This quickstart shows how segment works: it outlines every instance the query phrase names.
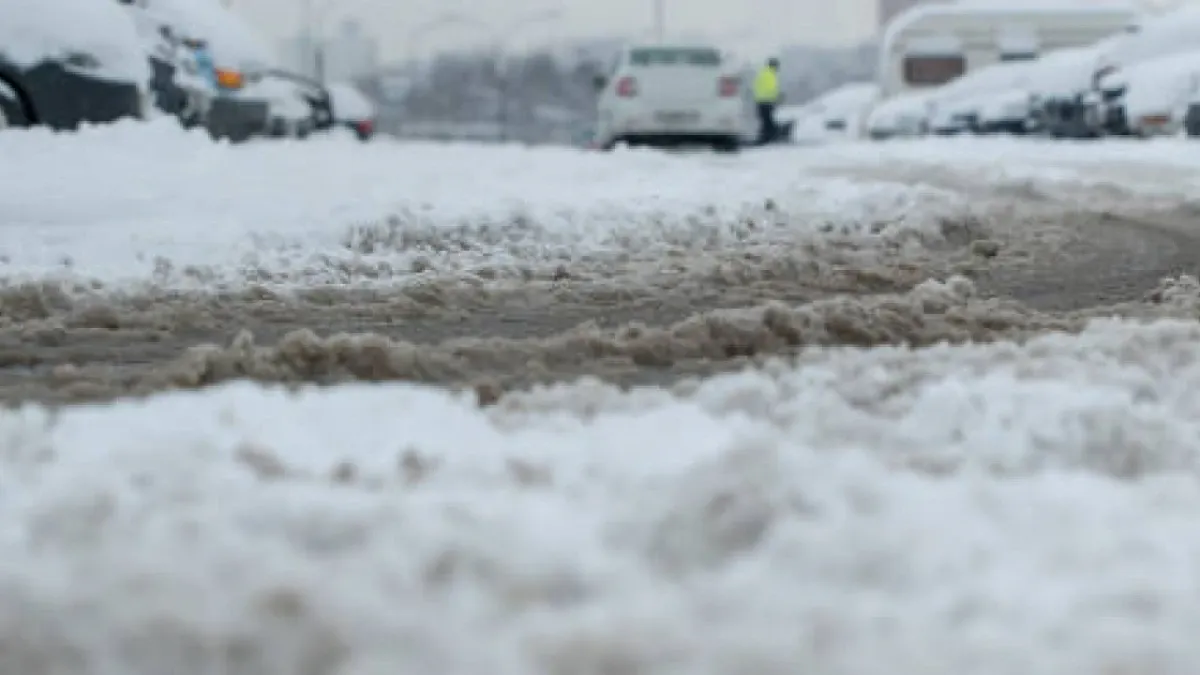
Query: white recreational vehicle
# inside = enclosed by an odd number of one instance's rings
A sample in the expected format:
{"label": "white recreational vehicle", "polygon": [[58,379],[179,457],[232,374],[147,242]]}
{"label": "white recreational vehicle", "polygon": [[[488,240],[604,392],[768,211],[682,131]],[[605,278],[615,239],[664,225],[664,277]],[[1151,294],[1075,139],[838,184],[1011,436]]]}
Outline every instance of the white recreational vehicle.
{"label": "white recreational vehicle", "polygon": [[1142,13],[1136,3],[1117,0],[1094,0],[1090,2],[1063,0],[961,0],[952,2],[922,4],[898,15],[886,27],[880,43],[879,82],[882,97],[939,86],[973,70],[998,62],[1031,59],[1056,50],[1087,45],[1135,26]]}

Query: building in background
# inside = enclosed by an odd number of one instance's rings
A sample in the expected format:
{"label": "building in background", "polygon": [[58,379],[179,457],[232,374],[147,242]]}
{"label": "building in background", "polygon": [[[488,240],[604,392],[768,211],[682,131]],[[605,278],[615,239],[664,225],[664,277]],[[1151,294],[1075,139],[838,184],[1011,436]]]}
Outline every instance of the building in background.
{"label": "building in background", "polygon": [[375,74],[379,69],[379,47],[376,39],[364,31],[360,23],[356,20],[348,19],[343,21],[336,31],[311,37],[303,34],[285,41],[281,47],[281,58],[288,68],[311,77],[333,81],[360,79]]}

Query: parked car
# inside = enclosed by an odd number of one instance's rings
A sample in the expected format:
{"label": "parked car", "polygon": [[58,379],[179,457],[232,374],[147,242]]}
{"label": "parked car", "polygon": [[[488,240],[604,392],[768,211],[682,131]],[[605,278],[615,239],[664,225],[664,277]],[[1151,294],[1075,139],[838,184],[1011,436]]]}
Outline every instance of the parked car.
{"label": "parked car", "polygon": [[1197,84],[1200,80],[1200,51],[1192,50],[1141,62],[1122,70],[1125,91],[1122,102],[1122,109],[1128,121],[1128,128],[1132,134],[1141,137],[1174,135],[1184,130],[1191,101],[1196,95]]}
{"label": "parked car", "polygon": [[1180,111],[1171,119],[1165,119],[1161,110],[1139,112],[1138,116],[1147,118],[1138,122],[1128,106],[1128,91],[1139,79],[1159,77],[1154,74],[1161,66],[1173,71],[1177,66],[1167,66],[1163,59],[1192,50],[1200,39],[1200,7],[1184,7],[1144,18],[1125,32],[1105,42],[1099,50],[1092,78],[1092,87],[1085,97],[1085,116],[1091,136],[1171,133],[1182,126],[1184,112]]}
{"label": "parked car", "polygon": [[327,86],[328,93],[332,101],[332,114],[335,125],[341,126],[349,129],[362,141],[370,140],[374,136],[376,124],[376,112],[374,104],[359,90],[349,83],[332,83]]}
{"label": "parked car", "polygon": [[271,72],[253,74],[249,78],[244,90],[245,95],[265,101],[268,107],[267,112],[266,135],[273,138],[286,138],[305,139],[316,129],[317,124],[313,107],[302,93],[302,85],[290,78],[282,77]]}
{"label": "parked car", "polygon": [[1031,113],[1029,79],[1034,60],[1019,60],[997,63],[977,69],[939,89],[932,97],[933,109],[930,121],[931,131],[936,134],[1007,132],[1025,133]]}
{"label": "parked car", "polygon": [[88,0],[0,0],[0,88],[0,128],[42,125],[61,130],[74,129],[84,123],[103,123],[125,118],[144,118],[148,111],[149,67],[135,28],[127,15],[115,4]]}
{"label": "parked car", "polygon": [[172,33],[192,41],[192,45],[202,44],[211,58],[215,83],[214,92],[204,123],[212,137],[238,142],[267,132],[271,103],[265,93],[248,86],[254,83],[257,75],[274,66],[274,57],[265,45],[265,41],[236,15],[217,0],[131,0]]}
{"label": "parked car", "polygon": [[279,69],[272,69],[264,72],[262,77],[288,84],[286,89],[281,87],[277,95],[281,97],[287,95],[287,100],[279,98],[271,109],[270,135],[277,137],[288,136],[291,129],[306,135],[313,132],[326,130],[334,126],[333,104],[329,91],[319,81],[302,75]]}
{"label": "parked car", "polygon": [[702,45],[632,45],[621,52],[610,75],[598,78],[598,145],[607,150],[619,144],[664,146],[703,144],[722,150],[735,150],[753,139],[757,132],[752,96],[748,90],[745,66],[716,48]]}
{"label": "parked car", "polygon": [[1094,74],[1100,54],[1115,38],[1109,38],[1087,47],[1060,50],[1045,55],[1032,64],[1028,81],[1031,100],[1031,124],[1037,132],[1056,138],[1087,138],[1095,136],[1098,131],[1089,126],[1086,101],[1093,85]]}

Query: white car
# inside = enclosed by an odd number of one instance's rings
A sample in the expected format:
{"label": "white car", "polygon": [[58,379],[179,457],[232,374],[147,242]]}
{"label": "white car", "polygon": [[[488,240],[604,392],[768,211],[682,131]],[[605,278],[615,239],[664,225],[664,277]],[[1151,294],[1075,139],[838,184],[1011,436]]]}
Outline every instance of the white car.
{"label": "white car", "polygon": [[599,78],[597,85],[600,91],[595,142],[601,148],[610,149],[618,144],[666,146],[672,145],[703,144],[722,150],[735,150],[756,137],[757,125],[746,69],[719,49],[705,46],[669,45],[638,45],[623,49],[610,76]]}

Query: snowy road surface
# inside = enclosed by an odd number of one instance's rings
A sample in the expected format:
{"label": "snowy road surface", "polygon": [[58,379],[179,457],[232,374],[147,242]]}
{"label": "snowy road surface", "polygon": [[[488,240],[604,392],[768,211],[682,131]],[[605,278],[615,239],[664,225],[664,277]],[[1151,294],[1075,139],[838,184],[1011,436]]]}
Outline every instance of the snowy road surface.
{"label": "snowy road surface", "polygon": [[[23,407],[0,413],[0,672],[142,674],[533,675],[668,674],[1049,675],[1100,673],[1191,674],[1200,660],[1200,535],[1200,396],[1200,158],[1183,142],[1056,144],[981,139],[763,151],[734,157],[353,142],[338,138],[226,148],[159,126],[128,125],[68,136],[20,132],[0,134],[0,396]],[[292,391],[276,383],[334,385]]]}

